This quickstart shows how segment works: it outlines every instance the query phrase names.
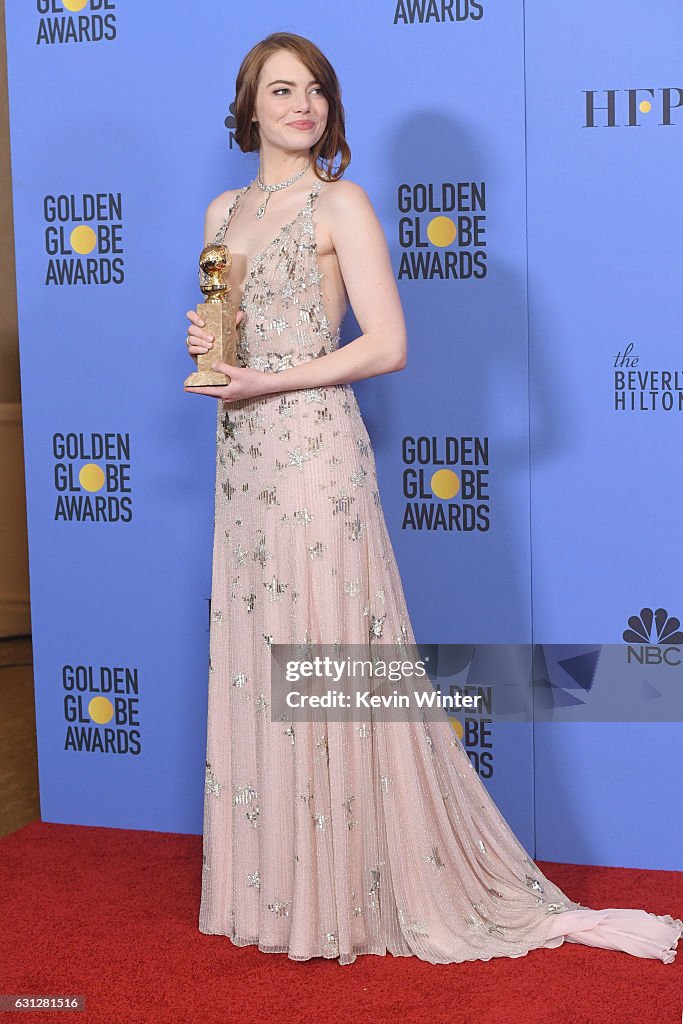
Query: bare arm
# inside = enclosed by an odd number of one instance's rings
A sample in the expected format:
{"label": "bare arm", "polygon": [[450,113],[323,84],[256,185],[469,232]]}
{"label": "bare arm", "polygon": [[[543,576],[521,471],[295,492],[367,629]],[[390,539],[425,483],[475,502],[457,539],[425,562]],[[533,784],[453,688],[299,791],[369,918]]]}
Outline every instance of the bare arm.
{"label": "bare arm", "polygon": [[208,204],[205,214],[204,241],[204,246],[212,242],[226,217],[228,209],[234,198],[237,190],[230,190],[220,194]]}
{"label": "bare arm", "polygon": [[405,322],[388,248],[382,227],[363,188],[353,182],[338,182],[326,195],[325,218],[337,256],[351,306],[362,332],[360,336],[333,352],[268,376],[268,390],[276,392],[351,382],[403,369],[407,361],[407,342]]}

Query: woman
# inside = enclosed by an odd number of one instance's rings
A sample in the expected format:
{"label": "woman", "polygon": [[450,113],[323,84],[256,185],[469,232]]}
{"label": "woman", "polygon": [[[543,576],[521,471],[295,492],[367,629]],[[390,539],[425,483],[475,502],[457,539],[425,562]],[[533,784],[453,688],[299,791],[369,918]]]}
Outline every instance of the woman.
{"label": "woman", "polygon": [[[350,382],[402,369],[406,366],[406,330],[384,234],[363,188],[341,178],[350,159],[339,87],[332,65],[309,40],[280,32],[258,43],[243,60],[236,83],[237,140],[244,152],[259,152],[259,174],[248,186],[219,195],[207,208],[205,242],[225,240],[232,254],[231,293],[240,300],[237,365],[214,364],[232,378],[227,386],[192,390],[218,399],[217,461],[202,893],[199,930],[301,960],[320,955],[350,964],[361,953],[414,955],[434,963],[524,955],[534,948],[558,946],[567,939],[672,962],[683,922],[637,910],[591,910],[569,900],[531,861],[482,785],[444,712],[436,721],[277,721],[271,713],[270,658],[273,643],[357,645],[368,651],[417,649],[379,496],[373,450]],[[213,340],[191,310],[187,346],[191,356],[210,350]],[[349,301],[363,335],[338,348],[340,326]]]}

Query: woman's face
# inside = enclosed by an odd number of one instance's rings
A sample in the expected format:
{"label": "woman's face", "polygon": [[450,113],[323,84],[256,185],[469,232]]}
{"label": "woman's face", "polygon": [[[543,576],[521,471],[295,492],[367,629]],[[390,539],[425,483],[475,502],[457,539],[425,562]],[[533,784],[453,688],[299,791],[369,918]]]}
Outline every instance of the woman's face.
{"label": "woman's face", "polygon": [[291,52],[283,49],[271,55],[266,61],[262,69],[257,88],[254,117],[258,121],[261,141],[290,151],[308,150],[317,143],[323,134],[327,123],[329,104],[309,69]]}

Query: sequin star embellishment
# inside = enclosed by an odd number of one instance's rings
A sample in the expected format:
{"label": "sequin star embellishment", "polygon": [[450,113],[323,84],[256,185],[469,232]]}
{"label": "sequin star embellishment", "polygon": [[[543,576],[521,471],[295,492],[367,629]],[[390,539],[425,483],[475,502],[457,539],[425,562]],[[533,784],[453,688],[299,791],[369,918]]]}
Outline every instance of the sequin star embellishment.
{"label": "sequin star embellishment", "polygon": [[257,713],[263,714],[265,715],[268,706],[268,702],[265,698],[265,694],[260,693],[255,701]]}
{"label": "sequin star embellishment", "polygon": [[528,875],[526,875],[526,884],[531,890],[539,892],[544,892],[544,887],[535,879]]}
{"label": "sequin star embellishment", "polygon": [[380,778],[380,784],[382,792],[387,793],[389,789],[389,786],[392,780],[392,777],[381,775]]}
{"label": "sequin star embellishment", "polygon": [[379,893],[380,885],[380,871],[378,867],[376,868],[370,869],[371,884],[368,893],[371,907],[375,905],[375,901]]}
{"label": "sequin star embellishment", "polygon": [[246,558],[248,553],[240,544],[234,551],[235,563],[237,567],[239,567],[245,564]]}
{"label": "sequin star embellishment", "polygon": [[237,673],[233,675],[232,686],[239,688],[243,687],[246,683],[247,677],[245,673]]}
{"label": "sequin star embellishment", "polygon": [[233,798],[233,802],[235,806],[250,804],[258,795],[258,794],[252,783],[247,783],[242,785],[234,787]]}
{"label": "sequin star embellishment", "polygon": [[253,873],[247,873],[247,883],[248,887],[253,887],[260,891],[260,875],[258,870]]}
{"label": "sequin star embellishment", "polygon": [[293,451],[288,452],[289,461],[290,465],[296,466],[298,468],[303,469],[304,462],[310,460],[311,456],[308,452],[304,452],[300,447],[296,447]]}
{"label": "sequin star embellishment", "polygon": [[325,828],[325,824],[327,820],[327,816],[320,812],[316,812],[312,814],[312,818],[316,827],[322,832]]}
{"label": "sequin star embellishment", "polygon": [[344,513],[348,513],[350,505],[354,498],[345,493],[341,493],[333,496],[328,496],[333,506],[333,514]]}
{"label": "sequin star embellishment", "polygon": [[225,413],[221,421],[224,437],[228,439],[232,440],[236,437],[237,419],[231,420],[229,415]]}
{"label": "sequin star embellishment", "polygon": [[347,815],[347,828],[350,830],[356,826],[357,822],[353,817],[353,810],[352,805],[355,797],[352,793],[342,801],[342,805]]}
{"label": "sequin star embellishment", "polygon": [[430,854],[425,857],[425,860],[429,863],[433,864],[436,868],[442,868],[444,865],[444,863],[440,857],[437,846],[433,846]]}
{"label": "sequin star embellishment", "polygon": [[314,544],[308,546],[308,550],[310,554],[311,559],[315,559],[320,558],[326,549],[327,549],[328,545],[319,541]]}
{"label": "sequin star embellishment", "polygon": [[364,523],[360,519],[357,514],[356,518],[348,523],[349,531],[349,539],[356,541],[360,539],[366,528]]}
{"label": "sequin star embellishment", "polygon": [[344,580],[344,589],[346,593],[353,597],[359,595],[361,588],[359,581],[348,581]]}
{"label": "sequin star embellishment", "polygon": [[350,478],[355,487],[365,486],[365,479],[367,476],[367,471],[363,467],[359,467],[354,473],[352,473]]}
{"label": "sequin star embellishment", "polygon": [[320,388],[311,388],[307,389],[301,389],[305,402],[310,403],[314,402],[323,403],[326,399],[326,395],[324,390]]}
{"label": "sequin star embellishment", "polygon": [[270,600],[275,601],[281,600],[283,595],[289,584],[279,582],[274,575],[272,580],[263,584],[263,585],[268,592]]}
{"label": "sequin star embellishment", "polygon": [[312,521],[313,517],[306,506],[304,508],[296,510],[293,514],[293,518],[297,524],[301,524],[306,525]]}
{"label": "sequin star embellishment", "polygon": [[403,910],[399,908],[398,915],[404,932],[410,935],[418,937],[428,937],[428,932],[426,922],[418,922],[410,919]]}
{"label": "sequin star embellishment", "polygon": [[291,740],[291,744],[294,745],[295,743],[295,732],[294,727],[291,723],[284,731],[284,735],[289,736]]}
{"label": "sequin star embellishment", "polygon": [[289,916],[288,901],[284,901],[276,898],[274,901],[268,904],[268,910],[272,912],[277,917]]}
{"label": "sequin star embellishment", "polygon": [[380,638],[383,634],[383,624],[387,613],[384,613],[380,618],[376,617],[375,615],[371,615],[370,620],[371,618],[369,630],[370,639],[375,638]]}
{"label": "sequin star embellishment", "polygon": [[270,507],[279,504],[277,497],[277,490],[276,485],[264,487],[258,495],[258,500],[262,501],[267,507]]}
{"label": "sequin star embellishment", "polygon": [[270,324],[271,329],[275,330],[280,337],[285,329],[286,330],[289,326],[289,323],[283,318],[279,317],[273,319]]}
{"label": "sequin star embellishment", "polygon": [[206,764],[205,777],[205,793],[218,797],[222,788],[222,784],[218,782],[216,776],[211,767],[210,763],[207,760]]}

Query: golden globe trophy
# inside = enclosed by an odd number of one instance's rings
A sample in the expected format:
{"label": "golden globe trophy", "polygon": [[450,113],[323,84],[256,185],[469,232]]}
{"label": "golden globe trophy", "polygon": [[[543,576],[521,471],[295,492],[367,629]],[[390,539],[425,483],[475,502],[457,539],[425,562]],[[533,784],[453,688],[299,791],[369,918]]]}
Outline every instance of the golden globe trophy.
{"label": "golden globe trophy", "polygon": [[232,263],[231,254],[225,245],[212,243],[202,250],[199,260],[200,289],[206,297],[206,301],[197,305],[197,313],[204,321],[207,332],[213,335],[214,341],[212,348],[197,356],[197,370],[188,376],[184,383],[186,387],[223,386],[230,383],[231,376],[211,368],[211,364],[219,362],[237,365],[237,335],[235,321],[236,314],[230,295],[231,289],[222,276],[229,271]]}

